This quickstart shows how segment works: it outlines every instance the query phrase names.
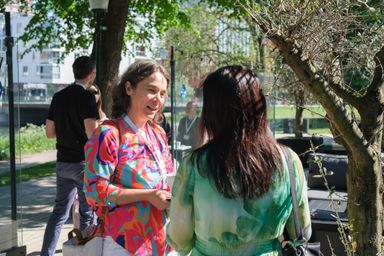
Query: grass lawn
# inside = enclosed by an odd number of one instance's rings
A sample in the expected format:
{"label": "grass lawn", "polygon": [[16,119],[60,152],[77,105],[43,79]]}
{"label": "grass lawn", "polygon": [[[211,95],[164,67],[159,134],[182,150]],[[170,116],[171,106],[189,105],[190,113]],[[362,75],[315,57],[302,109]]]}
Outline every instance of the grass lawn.
{"label": "grass lawn", "polygon": [[326,135],[332,135],[332,134],[329,128],[320,128],[316,129],[310,129],[308,133],[311,134]]}
{"label": "grass lawn", "polygon": [[[28,181],[32,179],[37,179],[43,177],[55,175],[56,171],[56,163],[57,162],[54,161],[32,167],[22,169],[17,171],[17,180],[18,184],[19,182]],[[3,186],[9,186],[10,184],[10,175],[9,173],[5,173],[0,175],[0,187]]]}
{"label": "grass lawn", "polygon": [[[293,106],[287,105],[281,106],[283,105],[279,105],[274,107],[272,106],[268,106],[268,119],[274,119],[272,118],[279,119],[294,119],[295,117],[295,107]],[[323,108],[319,105],[312,105],[305,108],[304,113],[304,118],[323,118],[326,114]],[[274,115],[274,110],[275,112],[275,116]]]}

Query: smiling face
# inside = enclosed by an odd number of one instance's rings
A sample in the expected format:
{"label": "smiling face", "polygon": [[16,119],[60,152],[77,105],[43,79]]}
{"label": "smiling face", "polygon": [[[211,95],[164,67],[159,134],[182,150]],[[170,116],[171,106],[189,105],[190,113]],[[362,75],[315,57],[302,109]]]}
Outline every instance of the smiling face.
{"label": "smiling face", "polygon": [[139,129],[143,127],[147,121],[152,120],[157,112],[161,109],[165,101],[167,93],[167,80],[161,72],[156,72],[142,80],[133,88],[130,82],[126,82],[125,86],[127,95],[129,95],[131,100],[129,108],[127,113],[128,115]]}

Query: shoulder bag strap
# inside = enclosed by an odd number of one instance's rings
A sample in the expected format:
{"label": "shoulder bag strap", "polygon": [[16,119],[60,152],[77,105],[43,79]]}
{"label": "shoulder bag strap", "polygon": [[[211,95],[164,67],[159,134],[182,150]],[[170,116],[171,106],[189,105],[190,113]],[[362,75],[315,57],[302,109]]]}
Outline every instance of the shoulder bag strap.
{"label": "shoulder bag strap", "polygon": [[295,179],[293,171],[293,164],[291,156],[287,147],[282,147],[283,153],[284,153],[288,168],[289,172],[290,185],[290,189],[292,201],[293,212],[294,216],[294,220],[296,236],[296,241],[299,241],[303,239],[301,227],[299,220],[298,213],[298,209],[296,189]]}

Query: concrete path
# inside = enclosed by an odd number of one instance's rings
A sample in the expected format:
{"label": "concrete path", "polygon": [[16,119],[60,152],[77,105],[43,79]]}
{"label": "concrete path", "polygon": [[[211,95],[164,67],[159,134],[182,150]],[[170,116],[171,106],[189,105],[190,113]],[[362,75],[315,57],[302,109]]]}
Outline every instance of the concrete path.
{"label": "concrete path", "polygon": [[[53,209],[56,191],[56,176],[50,176],[22,183],[18,185],[18,217],[20,220],[17,235],[19,245],[25,245],[27,249],[27,255],[31,256],[40,255],[40,251],[42,244],[46,223]],[[9,187],[0,187],[0,201],[6,203],[5,207],[0,207],[0,226],[6,227],[9,226],[11,217],[10,204],[10,198]],[[68,232],[73,228],[71,217],[65,225],[63,229],[56,249],[57,253],[54,255],[61,255],[62,243],[66,240]],[[4,235],[0,240],[0,244],[8,241],[3,241]]]}
{"label": "concrete path", "polygon": [[[21,169],[38,165],[44,163],[57,160],[56,159],[56,150],[50,150],[46,151],[33,154],[24,155],[20,157],[16,157],[16,169]],[[1,161],[0,162],[0,174],[5,173],[10,171],[10,165],[8,160],[3,160]]]}
{"label": "concrete path", "polygon": [[[0,207],[0,233],[5,235],[0,236],[0,248],[8,248],[13,245],[17,235],[17,241],[19,245],[25,245],[27,248],[27,255],[32,256],[40,255],[40,251],[42,244],[46,224],[53,208],[56,191],[56,176],[50,176],[17,184],[17,205],[18,217],[21,221],[17,222],[17,233],[12,237],[11,209],[10,202],[10,186],[0,187],[0,200],[2,207]],[[56,149],[35,154],[26,155],[16,160],[16,168],[21,171],[25,168],[56,160]],[[67,234],[73,227],[71,217],[63,228],[57,247],[55,255],[61,255],[62,244],[67,238]],[[0,174],[9,172],[9,162],[5,161],[0,161]]]}

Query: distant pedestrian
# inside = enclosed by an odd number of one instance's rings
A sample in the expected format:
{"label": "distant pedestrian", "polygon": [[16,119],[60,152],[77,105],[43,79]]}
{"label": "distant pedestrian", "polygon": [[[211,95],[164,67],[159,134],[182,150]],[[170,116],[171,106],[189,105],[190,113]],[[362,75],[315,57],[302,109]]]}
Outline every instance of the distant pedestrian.
{"label": "distant pedestrian", "polygon": [[179,122],[178,128],[177,141],[180,141],[182,145],[186,145],[191,146],[193,150],[194,149],[198,147],[200,140],[198,136],[199,136],[198,128],[199,126],[199,119],[197,115],[196,116],[197,109],[197,105],[195,102],[191,101],[186,104],[186,114]]}
{"label": "distant pedestrian", "polygon": [[75,198],[76,191],[78,193],[80,216],[80,229],[83,230],[93,221],[93,213],[92,208],[87,202],[83,190],[84,166],[85,168],[84,155],[84,146],[88,138],[96,127],[99,116],[95,98],[93,94],[85,89],[92,85],[96,74],[95,63],[87,56],[83,56],[76,59],[72,66],[75,79],[75,82],[64,89],[54,94],[49,110],[48,116],[46,122],[46,134],[48,138],[56,138],[57,158],[57,190],[55,204],[53,211],[48,221],[44,236],[44,239],[41,251],[41,256],[54,255],[58,239],[63,225],[69,217],[71,207]]}

